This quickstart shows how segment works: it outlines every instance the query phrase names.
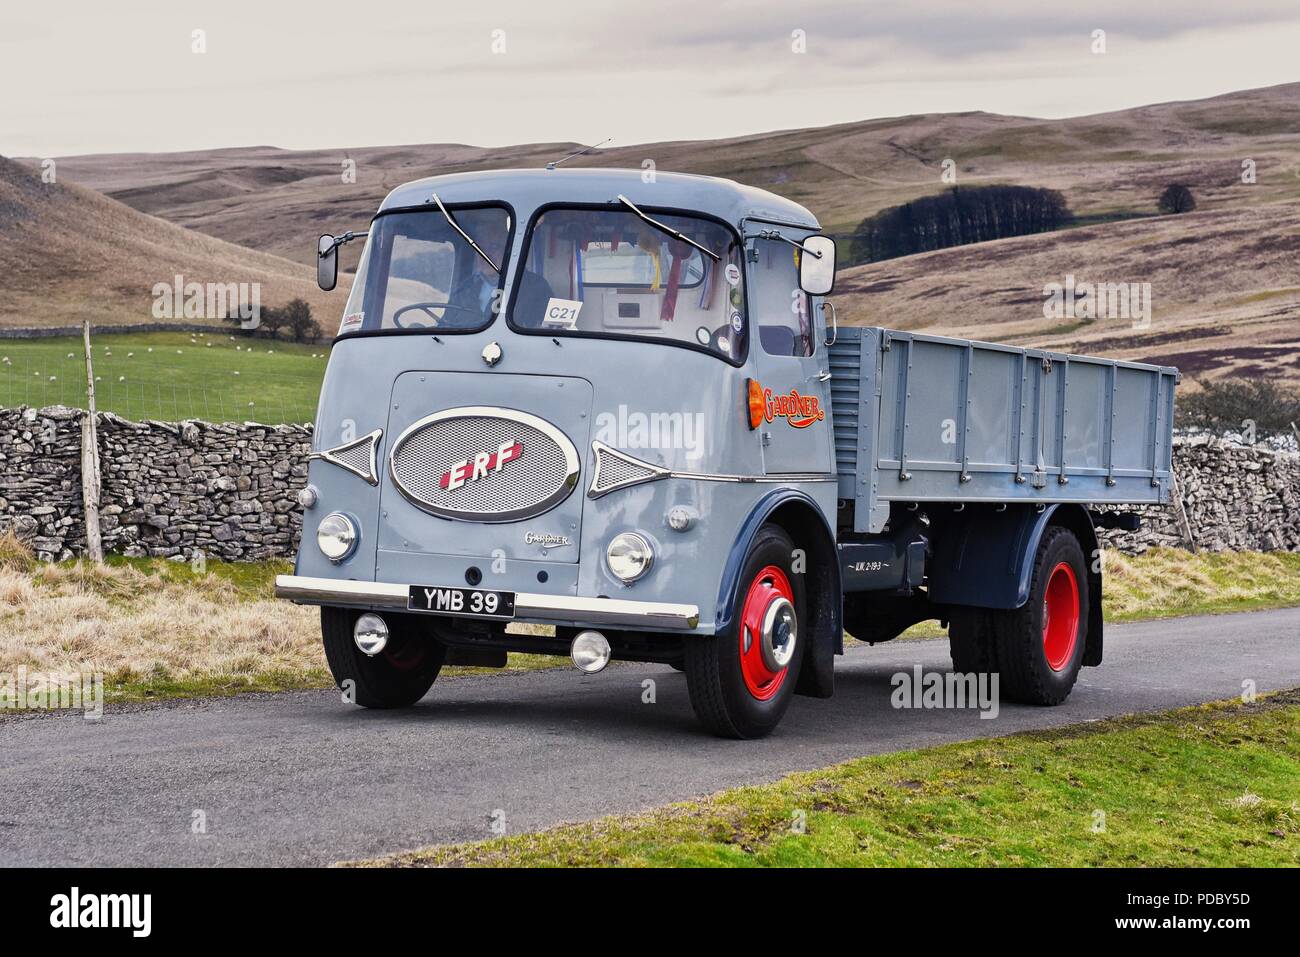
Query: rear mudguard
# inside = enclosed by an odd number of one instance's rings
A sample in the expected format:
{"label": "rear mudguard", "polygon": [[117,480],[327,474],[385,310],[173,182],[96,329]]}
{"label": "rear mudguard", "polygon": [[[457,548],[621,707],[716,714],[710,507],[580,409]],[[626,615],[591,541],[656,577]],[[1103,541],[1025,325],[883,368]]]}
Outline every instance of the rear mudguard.
{"label": "rear mudguard", "polygon": [[808,607],[806,617],[810,634],[795,693],[818,697],[830,697],[833,692],[833,658],[843,652],[842,593],[839,568],[832,531],[816,502],[806,494],[794,489],[778,489],[761,498],[742,525],[724,567],[720,585],[715,630],[720,636],[730,633],[737,612],[736,599],[741,571],[754,538],[761,527],[769,522],[780,525],[802,551],[806,570],[804,576]]}
{"label": "rear mudguard", "polygon": [[1004,609],[1018,608],[1028,601],[1034,557],[1045,529],[1051,524],[1068,528],[1076,535],[1085,555],[1089,593],[1089,618],[1083,665],[1101,664],[1103,641],[1101,558],[1098,540],[1090,513],[1081,504],[1052,504],[1038,510],[1038,506],[1010,506],[1000,511],[987,507],[974,507],[943,520],[942,532],[935,536],[935,554],[929,570],[928,595],[934,604]]}

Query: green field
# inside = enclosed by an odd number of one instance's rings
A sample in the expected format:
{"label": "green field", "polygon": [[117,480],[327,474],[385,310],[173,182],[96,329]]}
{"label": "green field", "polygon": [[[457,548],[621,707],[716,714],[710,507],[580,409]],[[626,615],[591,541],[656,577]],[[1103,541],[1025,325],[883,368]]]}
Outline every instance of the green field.
{"label": "green field", "polygon": [[[91,339],[97,409],[132,419],[235,421],[274,423],[313,421],[329,348],[325,343],[307,345],[236,335],[216,328],[210,333],[161,332],[138,334],[100,334]],[[81,338],[0,340],[0,407],[61,405],[84,408],[86,404],[85,358]]]}
{"label": "green field", "polygon": [[372,866],[1048,866],[1093,867],[1230,866],[1293,867],[1300,863],[1300,809],[1294,787],[1300,772],[1300,692],[1290,691],[1249,703],[1234,702],[867,758],[636,815],[615,817],[477,843],[436,847],[368,862]]}

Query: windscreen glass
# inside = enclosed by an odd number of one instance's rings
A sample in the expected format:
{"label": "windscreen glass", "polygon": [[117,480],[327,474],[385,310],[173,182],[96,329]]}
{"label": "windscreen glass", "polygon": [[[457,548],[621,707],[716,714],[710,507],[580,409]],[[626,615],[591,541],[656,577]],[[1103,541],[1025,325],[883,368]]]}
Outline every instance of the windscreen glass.
{"label": "windscreen glass", "polygon": [[653,218],[710,251],[713,256],[649,224],[629,210],[550,209],[539,217],[525,246],[509,323],[517,329],[543,331],[555,335],[583,335],[661,341],[705,350],[737,363],[744,358],[747,349],[741,249],[735,233],[720,223],[696,217],[648,212]]}
{"label": "windscreen glass", "polygon": [[[458,224],[492,260],[492,265],[469,244],[436,207],[414,211],[379,215],[373,222],[340,329],[340,336],[358,332],[433,330],[450,332],[476,331],[487,326],[500,309],[502,280],[510,231],[510,216],[505,208],[448,209]],[[493,264],[502,266],[499,274]]]}

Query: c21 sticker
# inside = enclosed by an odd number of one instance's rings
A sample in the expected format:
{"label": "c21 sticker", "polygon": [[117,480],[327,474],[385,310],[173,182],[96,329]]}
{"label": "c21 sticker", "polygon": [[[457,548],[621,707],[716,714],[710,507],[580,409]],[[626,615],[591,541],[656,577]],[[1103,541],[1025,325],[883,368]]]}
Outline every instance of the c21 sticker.
{"label": "c21 sticker", "polygon": [[733,263],[728,263],[723,271],[727,282],[732,286],[738,286],[741,276],[739,267]]}
{"label": "c21 sticker", "polygon": [[544,326],[557,327],[571,330],[575,329],[580,311],[583,305],[583,301],[555,298],[549,298],[544,317]]}

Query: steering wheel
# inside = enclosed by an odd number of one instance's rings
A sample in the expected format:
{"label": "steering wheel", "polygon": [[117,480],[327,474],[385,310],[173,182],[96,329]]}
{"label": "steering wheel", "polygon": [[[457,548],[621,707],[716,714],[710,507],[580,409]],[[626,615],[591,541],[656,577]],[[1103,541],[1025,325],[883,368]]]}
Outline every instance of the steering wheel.
{"label": "steering wheel", "polygon": [[[392,317],[392,322],[396,328],[403,329],[437,327],[440,321],[439,317],[433,315],[432,310],[437,309],[444,310],[444,319],[446,310],[461,312],[474,316],[476,320],[482,320],[482,314],[479,310],[450,303],[416,302],[402,307],[395,311]],[[421,310],[428,315],[429,322],[419,322],[414,325],[408,325],[399,318],[404,314],[414,310]]]}

